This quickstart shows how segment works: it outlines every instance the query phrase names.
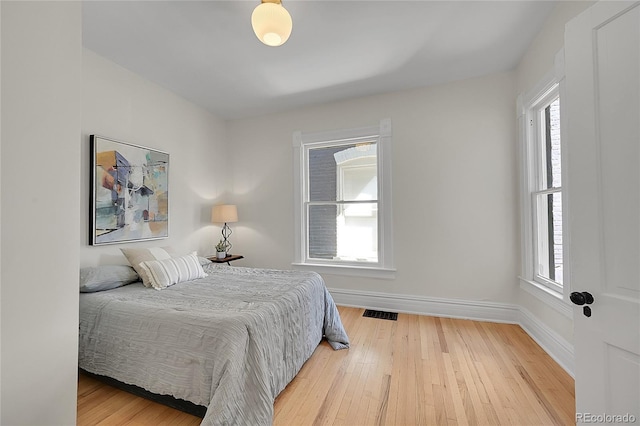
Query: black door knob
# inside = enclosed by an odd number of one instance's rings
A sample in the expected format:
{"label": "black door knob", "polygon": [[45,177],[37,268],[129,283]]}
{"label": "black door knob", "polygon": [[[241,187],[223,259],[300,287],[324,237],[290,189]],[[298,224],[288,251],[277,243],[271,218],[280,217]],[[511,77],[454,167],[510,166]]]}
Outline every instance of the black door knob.
{"label": "black door knob", "polygon": [[586,292],[572,292],[570,296],[570,299],[574,304],[579,305],[591,304],[595,301],[593,297],[590,293],[585,291]]}

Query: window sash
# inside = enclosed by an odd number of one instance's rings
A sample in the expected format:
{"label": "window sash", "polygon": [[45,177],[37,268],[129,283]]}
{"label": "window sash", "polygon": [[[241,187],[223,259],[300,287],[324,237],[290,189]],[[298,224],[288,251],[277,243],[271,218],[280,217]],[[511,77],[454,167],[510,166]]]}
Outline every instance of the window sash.
{"label": "window sash", "polygon": [[553,167],[548,163],[552,161],[551,156],[551,125],[546,114],[546,110],[560,97],[557,83],[550,90],[542,99],[540,99],[532,109],[534,113],[530,119],[530,124],[533,128],[532,141],[535,146],[535,180],[537,190],[543,190],[557,188],[561,188],[561,185],[553,186],[552,169]]}
{"label": "window sash", "polygon": [[[548,184],[549,176],[547,164],[551,159],[551,153],[548,149],[550,144],[546,109],[557,100],[561,103],[561,93],[560,86],[557,82],[549,85],[526,106],[525,116],[528,129],[525,133],[526,141],[527,182],[528,194],[527,208],[530,221],[530,238],[526,238],[526,242],[531,248],[527,260],[529,264],[527,276],[533,281],[561,294],[564,292],[563,277],[559,281],[555,281],[544,275],[546,266],[549,275],[553,276],[549,269],[554,265],[549,258],[552,254],[551,248],[555,245],[550,233],[553,229],[550,223],[549,211],[546,207],[546,199],[549,195],[562,194],[562,185],[552,186]],[[568,252],[561,241],[562,250],[565,258]],[[538,201],[545,196],[545,204]],[[546,255],[546,259],[541,259],[541,254]],[[541,260],[547,263],[541,266]],[[541,239],[541,233],[546,234]],[[564,146],[561,138],[561,147]]]}
{"label": "window sash", "polygon": [[[303,175],[304,180],[303,209],[303,230],[304,240],[303,251],[304,255],[303,262],[311,261],[315,263],[350,265],[354,265],[358,266],[363,265],[377,267],[382,267],[381,254],[383,249],[380,236],[383,232],[382,223],[379,216],[376,217],[376,253],[377,261],[357,260],[346,260],[337,258],[327,259],[311,256],[311,252],[310,217],[309,210],[311,206],[339,206],[365,204],[375,204],[378,212],[380,209],[379,201],[381,192],[381,188],[378,181],[376,198],[371,200],[310,200],[310,152],[315,149],[330,148],[335,147],[348,146],[361,143],[372,143],[379,147],[379,135],[370,135],[358,137],[324,141],[304,144]],[[380,153],[376,151],[376,160],[377,176],[381,176],[381,160]]]}
{"label": "window sash", "polygon": [[[533,239],[533,280],[557,291],[562,292],[563,286],[562,281],[554,280],[544,275],[541,271],[541,263],[543,260],[549,264],[549,269],[551,267],[549,259],[541,259],[541,252],[545,253],[549,256],[553,256],[553,250],[548,246],[553,245],[553,236],[548,233],[554,228],[549,225],[549,221],[554,219],[549,218],[549,210],[548,205],[538,202],[543,197],[547,197],[554,194],[562,194],[562,188],[553,188],[539,191],[532,191],[531,196],[531,203],[533,231],[532,233]],[[541,231],[545,231],[546,238],[540,238]],[[550,270],[548,275],[552,275]]]}
{"label": "window sash", "polygon": [[[377,200],[359,200],[355,201],[305,202],[304,216],[306,237],[305,252],[305,259],[320,263],[333,263],[353,265],[379,266],[381,263],[380,258],[381,248],[379,235],[381,226],[378,214],[380,207]],[[355,206],[374,205],[375,216],[371,218],[376,220],[375,238],[376,242],[375,254],[376,260],[366,260],[363,252],[359,259],[339,258],[340,252],[345,247],[340,245],[339,234],[340,227],[336,223],[336,254],[333,258],[329,259],[318,256],[314,256],[311,252],[311,239],[310,208],[316,206],[335,206],[338,213],[341,207],[344,208],[351,205]],[[365,216],[365,220],[370,218]]]}

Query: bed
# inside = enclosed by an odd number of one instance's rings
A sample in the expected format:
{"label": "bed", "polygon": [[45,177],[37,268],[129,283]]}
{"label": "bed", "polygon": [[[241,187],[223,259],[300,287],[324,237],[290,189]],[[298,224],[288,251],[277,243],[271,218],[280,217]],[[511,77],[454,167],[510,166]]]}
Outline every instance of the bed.
{"label": "bed", "polygon": [[348,348],[349,342],[335,305],[320,276],[312,272],[246,268],[215,264],[204,265],[206,277],[173,285],[160,291],[145,286],[138,282],[105,291],[80,294],[79,367],[89,373],[109,377],[126,384],[134,385],[156,394],[172,396],[207,408],[202,425],[244,424],[263,425],[272,424],[274,399],[295,376],[323,338],[335,349]]}

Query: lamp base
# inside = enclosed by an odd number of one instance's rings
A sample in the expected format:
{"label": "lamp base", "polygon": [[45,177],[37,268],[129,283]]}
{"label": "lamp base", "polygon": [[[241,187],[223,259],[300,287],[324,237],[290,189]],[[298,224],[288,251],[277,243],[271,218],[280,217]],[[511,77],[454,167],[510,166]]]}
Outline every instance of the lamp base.
{"label": "lamp base", "polygon": [[228,241],[228,237],[232,234],[232,230],[231,229],[226,222],[225,223],[221,231],[226,249],[227,256],[230,252],[230,248],[231,250],[232,244]]}

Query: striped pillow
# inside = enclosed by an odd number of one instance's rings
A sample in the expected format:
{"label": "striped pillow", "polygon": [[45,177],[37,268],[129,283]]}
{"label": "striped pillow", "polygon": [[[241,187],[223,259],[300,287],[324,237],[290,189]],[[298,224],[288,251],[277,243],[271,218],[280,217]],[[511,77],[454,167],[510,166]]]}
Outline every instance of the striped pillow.
{"label": "striped pillow", "polygon": [[130,264],[138,274],[142,280],[145,287],[151,287],[150,283],[145,271],[140,265],[143,261],[160,260],[167,259],[176,256],[175,252],[170,246],[165,247],[137,248],[121,248],[122,252]]}
{"label": "striped pillow", "polygon": [[140,267],[146,274],[150,284],[154,288],[160,290],[177,283],[202,278],[207,276],[202,267],[195,252],[192,254],[180,257],[158,260],[151,260],[140,263]]}

